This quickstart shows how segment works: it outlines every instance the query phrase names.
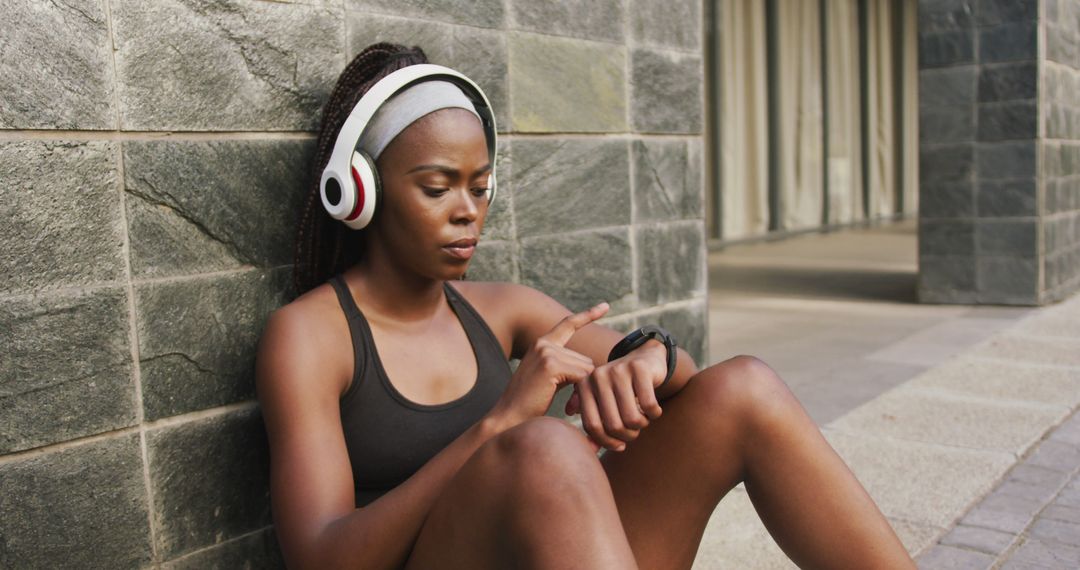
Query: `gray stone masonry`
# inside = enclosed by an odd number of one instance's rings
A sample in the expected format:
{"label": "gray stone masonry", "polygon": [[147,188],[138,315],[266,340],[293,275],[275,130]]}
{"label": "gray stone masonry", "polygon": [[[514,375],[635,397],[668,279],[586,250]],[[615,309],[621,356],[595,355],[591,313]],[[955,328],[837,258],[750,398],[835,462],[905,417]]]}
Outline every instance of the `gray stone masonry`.
{"label": "gray stone masonry", "polygon": [[1072,0],[921,0],[919,25],[920,69],[920,262],[919,295],[924,302],[1035,305],[1057,301],[1080,289],[1080,112],[1075,95],[1080,84],[1079,28],[1080,2]]}
{"label": "gray stone masonry", "polygon": [[[382,40],[421,46],[432,61],[460,69],[481,84],[493,103],[499,129],[498,194],[466,278],[529,284],[576,311],[605,299],[614,308],[603,322],[619,331],[654,322],[670,329],[701,366],[707,364],[703,163],[704,98],[702,4],[694,0],[341,0],[66,0],[5,2],[6,28],[0,46],[0,340],[0,568],[283,568],[268,506],[268,444],[254,392],[254,358],[268,314],[294,297],[291,287],[295,224],[309,185],[321,109],[346,62],[366,46]],[[1008,107],[994,128],[1005,129],[1019,108]],[[1006,76],[993,83],[1000,92],[1015,88]],[[550,413],[559,416],[565,391]]]}

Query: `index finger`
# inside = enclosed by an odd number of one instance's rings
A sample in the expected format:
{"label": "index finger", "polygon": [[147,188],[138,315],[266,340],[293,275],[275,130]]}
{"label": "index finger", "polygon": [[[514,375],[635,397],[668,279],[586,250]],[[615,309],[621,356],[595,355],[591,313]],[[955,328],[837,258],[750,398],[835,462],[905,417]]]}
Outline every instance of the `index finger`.
{"label": "index finger", "polygon": [[560,346],[564,346],[577,330],[594,321],[602,317],[610,308],[607,302],[602,302],[586,310],[566,317],[559,322],[547,333],[541,337]]}

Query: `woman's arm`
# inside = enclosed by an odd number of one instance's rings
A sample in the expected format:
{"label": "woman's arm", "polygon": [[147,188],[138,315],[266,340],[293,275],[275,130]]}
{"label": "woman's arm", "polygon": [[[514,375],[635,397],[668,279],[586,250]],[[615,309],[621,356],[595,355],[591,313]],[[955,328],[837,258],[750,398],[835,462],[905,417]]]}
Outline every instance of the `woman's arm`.
{"label": "woman's arm", "polygon": [[342,430],[339,409],[339,386],[325,380],[336,374],[324,357],[325,346],[303,316],[287,307],[272,314],[259,344],[256,375],[257,393],[269,439],[271,467],[270,487],[274,522],[285,560],[290,568],[396,568],[404,564],[426,516],[449,480],[481,444],[508,427],[489,417],[471,427],[430,460],[409,479],[365,508],[356,509],[352,472]]}

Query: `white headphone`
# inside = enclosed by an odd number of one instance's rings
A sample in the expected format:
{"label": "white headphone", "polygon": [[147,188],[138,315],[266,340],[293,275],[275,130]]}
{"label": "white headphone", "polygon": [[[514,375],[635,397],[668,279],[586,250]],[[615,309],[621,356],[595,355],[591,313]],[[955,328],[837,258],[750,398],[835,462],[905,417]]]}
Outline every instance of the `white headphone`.
{"label": "white headphone", "polygon": [[475,83],[461,73],[443,66],[431,64],[416,64],[392,72],[372,86],[361,98],[353,108],[337,136],[330,159],[321,176],[320,191],[323,206],[332,218],[343,221],[348,227],[359,231],[371,222],[381,195],[381,185],[374,161],[367,153],[357,147],[361,136],[377,110],[388,100],[402,90],[421,81],[436,80],[448,81],[458,86],[472,102],[484,128],[491,170],[488,180],[487,198],[490,205],[496,193],[495,169],[496,153],[496,134],[495,121],[488,98]]}

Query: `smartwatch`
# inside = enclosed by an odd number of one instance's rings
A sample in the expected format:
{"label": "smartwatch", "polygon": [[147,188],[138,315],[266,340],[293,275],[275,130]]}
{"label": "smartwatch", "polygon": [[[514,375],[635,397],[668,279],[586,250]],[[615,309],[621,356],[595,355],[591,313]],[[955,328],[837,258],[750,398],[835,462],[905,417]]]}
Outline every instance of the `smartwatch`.
{"label": "smartwatch", "polygon": [[677,352],[676,348],[677,344],[676,340],[667,330],[655,325],[646,325],[630,333],[614,346],[608,357],[608,362],[622,357],[645,343],[650,339],[655,339],[664,343],[667,350],[667,374],[664,380],[656,389],[662,387],[673,375],[676,364]]}

